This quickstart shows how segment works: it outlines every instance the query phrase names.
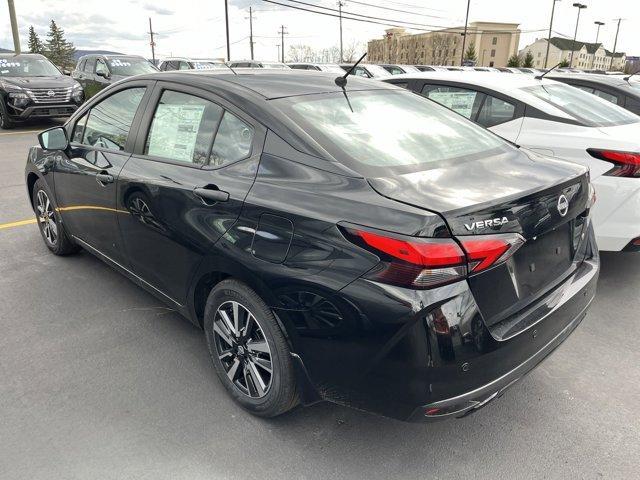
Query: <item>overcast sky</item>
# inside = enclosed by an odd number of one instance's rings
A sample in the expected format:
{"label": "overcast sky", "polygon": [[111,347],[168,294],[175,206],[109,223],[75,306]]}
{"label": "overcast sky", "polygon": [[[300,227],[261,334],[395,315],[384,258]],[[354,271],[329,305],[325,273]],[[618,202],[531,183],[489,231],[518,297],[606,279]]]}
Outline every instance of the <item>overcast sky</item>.
{"label": "overcast sky", "polygon": [[[29,24],[33,26],[44,40],[50,19],[54,19],[77,48],[114,50],[118,52],[151,56],[148,35],[148,17],[152,18],[154,31],[158,32],[156,56],[180,55],[199,57],[225,57],[224,0],[81,0],[77,3],[54,0],[16,0],[17,17],[24,50]],[[338,19],[291,9],[257,0],[229,0],[231,51],[233,59],[247,58],[249,54],[249,36],[248,6],[254,7],[255,57],[266,60],[275,59],[280,41],[278,30],[283,23],[289,34],[285,38],[285,45],[306,44],[316,47],[328,47],[339,44]],[[363,0],[345,1],[344,11],[382,18],[416,23],[416,28],[428,29],[463,25],[467,0]],[[617,49],[631,55],[640,55],[640,0],[582,0],[588,7],[581,15],[578,39],[593,42],[596,35],[595,20],[606,22],[600,32],[600,39],[609,50],[613,49],[616,24],[615,18],[623,17]],[[539,37],[547,37],[552,0],[471,0],[470,21],[494,21],[519,23],[522,30],[520,48]],[[365,46],[368,39],[380,37],[387,26],[344,20],[344,43],[358,42]],[[556,5],[554,32],[573,38],[577,9],[572,6],[573,0],[561,0]],[[7,2],[0,0],[0,47],[12,48]],[[300,0],[309,3],[337,9],[335,0]],[[373,5],[414,12],[414,14],[377,8]],[[273,0],[282,3],[291,3],[285,0]],[[303,9],[307,6],[293,3]]]}

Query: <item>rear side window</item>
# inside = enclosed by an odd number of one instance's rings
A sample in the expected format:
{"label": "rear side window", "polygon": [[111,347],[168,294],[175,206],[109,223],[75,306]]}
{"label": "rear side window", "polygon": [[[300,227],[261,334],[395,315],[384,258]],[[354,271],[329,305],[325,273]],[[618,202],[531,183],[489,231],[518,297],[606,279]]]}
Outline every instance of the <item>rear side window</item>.
{"label": "rear side window", "polygon": [[76,124],[73,136],[73,140],[88,146],[97,147],[111,150],[120,151],[124,149],[131,126],[138,107],[145,93],[145,87],[137,87],[120,91],[110,96],[94,106],[89,112],[85,124],[82,123],[86,115]]}
{"label": "rear side window", "polygon": [[85,67],[87,60],[85,59],[83,59],[79,64],[77,67],[78,72],[79,71],[83,71]]}
{"label": "rear side window", "polygon": [[252,127],[231,113],[226,111],[221,122],[215,138],[210,158],[210,165],[215,166],[220,166],[246,158],[250,154],[253,137],[253,131]]}
{"label": "rear side window", "polygon": [[483,103],[476,121],[481,125],[487,128],[507,122],[514,118],[515,110],[515,106],[509,102],[487,95]]}
{"label": "rear side window", "polygon": [[206,164],[210,153],[215,133],[223,115],[223,110],[220,106],[199,97],[183,93],[168,90],[163,93],[157,106],[146,142],[144,154],[175,161],[191,164],[202,165]]}
{"label": "rear side window", "polygon": [[432,100],[444,106],[469,119],[475,118],[485,94],[473,90],[457,87],[447,86],[425,85],[422,90],[422,94]]}

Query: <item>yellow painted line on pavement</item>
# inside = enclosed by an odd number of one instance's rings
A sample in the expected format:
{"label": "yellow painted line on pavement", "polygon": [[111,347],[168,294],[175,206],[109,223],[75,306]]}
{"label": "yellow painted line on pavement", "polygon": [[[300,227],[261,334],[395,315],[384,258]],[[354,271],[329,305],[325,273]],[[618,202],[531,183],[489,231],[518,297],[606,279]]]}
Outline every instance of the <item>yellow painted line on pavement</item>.
{"label": "yellow painted line on pavement", "polygon": [[24,220],[6,223],[0,224],[0,230],[2,229],[6,229],[16,227],[33,224],[37,223],[37,221],[34,217],[33,219]]}
{"label": "yellow painted line on pavement", "polygon": [[30,131],[26,131],[8,132],[4,132],[0,133],[0,136],[16,135],[32,133],[39,133],[42,131],[40,130],[32,130]]}

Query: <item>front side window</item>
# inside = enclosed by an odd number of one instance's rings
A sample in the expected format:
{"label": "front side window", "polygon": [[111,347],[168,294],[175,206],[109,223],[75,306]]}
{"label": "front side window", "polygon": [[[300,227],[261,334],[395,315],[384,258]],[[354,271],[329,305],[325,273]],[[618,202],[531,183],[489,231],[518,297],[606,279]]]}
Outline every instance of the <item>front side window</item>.
{"label": "front side window", "polygon": [[563,84],[542,84],[523,88],[522,90],[531,94],[548,105],[569,115],[586,126],[601,127],[629,124],[638,122],[638,117],[620,107],[574,87]]}
{"label": "front side window", "polygon": [[599,97],[611,103],[616,104],[617,104],[617,96],[608,93],[601,90],[595,89],[594,90],[594,94]]}
{"label": "front side window", "polygon": [[146,141],[145,154],[161,158],[190,164],[203,165],[207,163],[215,134],[223,114],[223,110],[220,106],[199,97],[183,93],[168,90],[163,93],[155,111],[150,130]]}
{"label": "front side window", "polygon": [[430,99],[444,106],[469,119],[475,118],[477,112],[480,106],[484,94],[473,90],[449,86],[443,86],[425,85],[421,93]]}
{"label": "front side window", "polygon": [[109,75],[109,71],[107,67],[105,62],[101,59],[98,59],[96,65],[96,74],[99,75],[107,76]]}
{"label": "front side window", "polygon": [[89,58],[87,61],[85,68],[85,71],[89,73],[93,73],[95,72],[96,64],[96,58]]}
{"label": "front side window", "polygon": [[357,170],[369,170],[374,174],[388,174],[389,168],[422,169],[464,161],[494,153],[510,151],[511,147],[498,137],[454,113],[412,93],[400,90],[348,92],[348,99],[341,93],[310,95],[278,99],[272,101],[283,113],[297,123],[338,160],[352,165]]}
{"label": "front side window", "polygon": [[103,100],[91,108],[81,134],[80,132],[82,119],[77,123],[72,139],[84,145],[118,151],[124,150],[130,128],[139,105],[145,93],[145,87],[137,87],[120,91]]}

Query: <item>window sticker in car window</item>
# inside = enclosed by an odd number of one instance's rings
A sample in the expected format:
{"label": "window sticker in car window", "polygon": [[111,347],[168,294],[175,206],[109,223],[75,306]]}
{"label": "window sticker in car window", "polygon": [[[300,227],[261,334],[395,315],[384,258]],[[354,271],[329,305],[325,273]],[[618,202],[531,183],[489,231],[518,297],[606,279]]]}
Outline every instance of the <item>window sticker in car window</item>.
{"label": "window sticker in car window", "polygon": [[180,161],[192,162],[200,125],[206,105],[174,105],[160,104],[157,109],[148,141],[148,155],[169,158]]}
{"label": "window sticker in car window", "polygon": [[126,67],[131,66],[131,62],[124,61],[117,59],[109,61],[109,65],[112,67]]}
{"label": "window sticker in car window", "polygon": [[440,104],[445,106],[466,117],[471,119],[474,104],[476,96],[476,92],[463,91],[457,92],[442,92],[433,90],[428,93],[428,97]]}

